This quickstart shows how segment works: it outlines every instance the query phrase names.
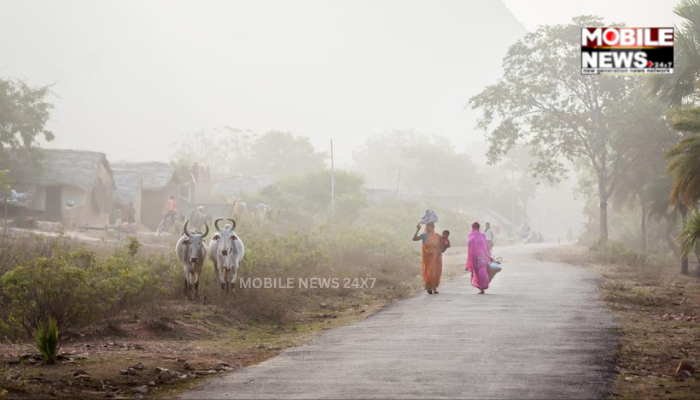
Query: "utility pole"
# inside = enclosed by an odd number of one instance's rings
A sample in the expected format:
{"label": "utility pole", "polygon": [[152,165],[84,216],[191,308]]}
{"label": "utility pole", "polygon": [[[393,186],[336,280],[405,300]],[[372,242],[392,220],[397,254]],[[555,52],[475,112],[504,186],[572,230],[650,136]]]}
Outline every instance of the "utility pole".
{"label": "utility pole", "polygon": [[335,176],[334,163],[333,142],[331,138],[330,142],[331,156],[331,213],[334,214],[335,212]]}
{"label": "utility pole", "polygon": [[398,199],[398,195],[400,183],[401,175],[401,167],[399,167],[398,171],[398,175],[397,180],[395,192],[395,199]]}
{"label": "utility pole", "polygon": [[513,194],[512,209],[512,217],[513,231],[515,234],[516,228],[515,214],[516,200],[516,192],[515,183],[514,172],[514,168],[513,166],[512,175]]}

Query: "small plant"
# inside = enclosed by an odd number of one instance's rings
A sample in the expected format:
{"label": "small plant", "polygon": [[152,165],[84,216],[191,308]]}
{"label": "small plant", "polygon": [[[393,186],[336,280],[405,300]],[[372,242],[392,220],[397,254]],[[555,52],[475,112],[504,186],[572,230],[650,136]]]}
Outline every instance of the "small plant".
{"label": "small plant", "polygon": [[135,257],[141,248],[142,246],[141,244],[136,237],[132,236],[128,236],[130,237],[127,237],[127,249],[128,253],[131,257]]}
{"label": "small plant", "polygon": [[51,316],[49,319],[48,328],[41,322],[34,333],[35,344],[42,357],[45,359],[47,364],[52,365],[56,363],[58,354],[59,338],[59,332],[57,320]]}

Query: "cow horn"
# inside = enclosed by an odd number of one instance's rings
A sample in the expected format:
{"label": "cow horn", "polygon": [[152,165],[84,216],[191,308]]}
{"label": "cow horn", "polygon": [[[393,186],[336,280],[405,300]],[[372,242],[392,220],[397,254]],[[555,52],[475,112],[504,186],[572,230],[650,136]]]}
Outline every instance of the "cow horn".
{"label": "cow horn", "polygon": [[214,224],[217,231],[221,230],[220,229],[218,226],[219,221],[222,221],[222,219],[217,219]]}
{"label": "cow horn", "polygon": [[205,226],[206,230],[204,234],[203,233],[203,237],[206,237],[207,236],[209,232],[209,228],[207,224],[206,223],[205,221]]}
{"label": "cow horn", "polygon": [[235,230],[236,225],[236,221],[232,219],[228,219],[226,220],[231,221],[232,225],[232,231]]}
{"label": "cow horn", "polygon": [[186,221],[183,228],[183,233],[188,237],[190,237],[190,235],[187,230],[187,226],[189,221],[187,219]]}

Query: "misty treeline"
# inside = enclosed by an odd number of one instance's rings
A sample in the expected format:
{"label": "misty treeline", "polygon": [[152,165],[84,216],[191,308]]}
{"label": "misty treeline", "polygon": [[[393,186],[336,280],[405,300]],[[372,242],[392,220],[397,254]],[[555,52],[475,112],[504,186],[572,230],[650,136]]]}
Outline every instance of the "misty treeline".
{"label": "misty treeline", "polygon": [[[604,246],[613,233],[616,239],[629,233],[632,225],[638,247],[643,253],[649,250],[648,239],[651,233],[656,242],[665,242],[669,250],[681,255],[682,273],[688,273],[688,253],[699,255],[698,232],[688,228],[693,220],[698,221],[697,207],[700,193],[700,111],[697,107],[696,87],[700,70],[700,0],[690,0],[679,3],[674,12],[685,20],[676,33],[675,69],[674,75],[647,77],[623,76],[585,76],[580,73],[580,27],[622,26],[618,23],[610,24],[595,16],[578,16],[567,24],[541,26],[511,46],[503,60],[504,74],[498,81],[470,99],[470,107],[483,111],[477,126],[486,132],[489,145],[488,157],[491,162],[498,161],[517,144],[525,144],[537,160],[531,166],[531,174],[555,182],[573,167],[579,174],[579,192],[587,198],[588,229],[597,228],[598,246]],[[609,214],[614,205],[617,215]],[[679,239],[684,245],[679,249]]]}
{"label": "misty treeline", "polygon": [[[370,205],[364,189],[377,189],[394,194],[393,198],[413,197],[418,199],[423,195],[457,195],[472,208],[484,207],[509,217],[515,212],[516,223],[526,223],[528,201],[535,196],[538,181],[528,174],[528,167],[533,159],[524,146],[517,146],[508,152],[503,163],[497,167],[476,165],[468,151],[458,151],[453,143],[444,136],[423,133],[412,129],[397,129],[373,135],[352,151],[352,166],[343,170],[335,170],[337,215],[353,216],[360,207]],[[317,151],[306,137],[283,131],[269,131],[262,134],[229,126],[185,134],[173,144],[173,162],[183,165],[198,164],[208,168],[214,182],[224,181],[227,176],[274,177],[275,183],[257,193],[243,193],[243,200],[262,201],[285,210],[287,215],[303,213],[304,209],[319,212],[329,211],[331,187],[330,151]]]}

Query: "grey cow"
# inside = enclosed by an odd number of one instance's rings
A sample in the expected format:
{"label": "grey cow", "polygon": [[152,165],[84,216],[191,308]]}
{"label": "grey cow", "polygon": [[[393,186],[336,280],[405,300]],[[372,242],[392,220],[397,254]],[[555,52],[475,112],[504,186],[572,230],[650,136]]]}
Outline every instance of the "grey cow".
{"label": "grey cow", "polygon": [[184,224],[183,235],[178,241],[175,248],[177,256],[182,264],[185,277],[185,294],[189,300],[193,300],[193,291],[195,300],[199,298],[199,278],[202,273],[207,254],[207,247],[205,242],[205,238],[209,232],[209,227],[205,222],[206,232],[203,234],[196,231],[188,232],[187,227],[189,220]]}
{"label": "grey cow", "polygon": [[218,223],[223,220],[218,218],[215,222],[215,227],[218,232],[214,234],[209,244],[209,254],[214,264],[218,281],[222,289],[229,293],[232,285],[235,290],[238,269],[245,252],[243,241],[234,232],[237,223],[232,219],[228,219],[232,224],[226,224],[223,228],[219,228]]}

